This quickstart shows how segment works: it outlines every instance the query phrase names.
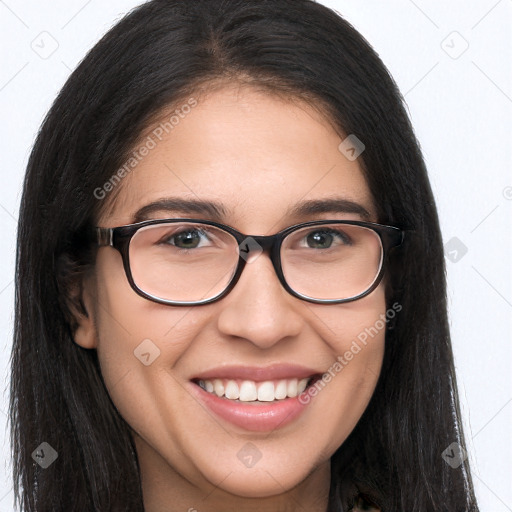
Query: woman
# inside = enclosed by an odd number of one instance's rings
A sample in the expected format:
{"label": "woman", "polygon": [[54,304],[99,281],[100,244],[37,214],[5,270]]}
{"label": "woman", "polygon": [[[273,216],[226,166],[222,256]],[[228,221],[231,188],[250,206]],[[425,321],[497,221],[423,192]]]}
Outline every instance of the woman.
{"label": "woman", "polygon": [[[397,88],[374,51],[350,25],[330,10],[309,0],[197,0],[193,2],[154,0],[131,12],[100,41],[70,77],[45,120],[29,161],[20,215],[11,403],[15,491],[24,510],[173,511],[290,510],[477,511],[468,465],[457,448],[464,445],[446,313],[444,263],[439,224],[425,166]],[[457,463],[447,464],[446,449]]]}

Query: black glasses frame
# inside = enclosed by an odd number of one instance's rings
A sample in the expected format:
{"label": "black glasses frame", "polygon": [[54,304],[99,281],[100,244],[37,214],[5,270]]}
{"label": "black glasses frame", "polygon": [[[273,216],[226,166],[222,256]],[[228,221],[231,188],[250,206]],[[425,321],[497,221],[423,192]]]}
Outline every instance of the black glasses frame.
{"label": "black glasses frame", "polygon": [[[258,235],[254,236],[244,234],[229,226],[212,221],[187,218],[177,219],[157,219],[111,228],[96,227],[96,238],[98,246],[111,246],[120,252],[128,281],[134,291],[140,296],[157,303],[176,306],[189,306],[206,304],[214,302],[224,297],[234,288],[240,277],[251,251],[261,248],[263,252],[268,253],[276,273],[283,287],[292,295],[298,298],[312,303],[325,304],[338,304],[354,301],[364,297],[373,291],[382,280],[389,251],[403,242],[404,236],[404,230],[396,227],[371,222],[340,220],[329,220],[311,221],[294,225],[272,235],[264,236]],[[132,238],[139,229],[156,224],[184,223],[182,222],[198,223],[214,226],[232,235],[236,240],[240,249],[237,268],[231,280],[223,291],[214,297],[200,301],[179,302],[163,299],[146,293],[137,286],[132,276],[129,258],[129,246]],[[315,299],[301,294],[292,289],[287,283],[282,270],[281,261],[281,246],[286,236],[302,227],[336,224],[360,226],[373,230],[379,236],[383,250],[381,263],[378,275],[368,289],[359,295],[343,299]],[[251,247],[250,238],[258,244]],[[242,256],[242,252],[248,257]]]}

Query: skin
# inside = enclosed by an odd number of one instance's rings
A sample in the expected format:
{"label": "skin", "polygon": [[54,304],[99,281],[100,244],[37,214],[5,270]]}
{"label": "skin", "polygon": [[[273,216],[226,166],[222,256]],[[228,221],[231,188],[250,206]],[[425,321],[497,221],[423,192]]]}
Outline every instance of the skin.
{"label": "skin", "polygon": [[[212,304],[193,307],[175,307],[156,304],[137,295],[127,281],[119,252],[110,247],[99,248],[96,266],[84,283],[83,299],[89,316],[80,316],[75,343],[97,351],[105,383],[116,407],[132,428],[140,464],[145,507],[148,512],[177,511],[326,511],[328,497],[331,457],[353,429],[365,409],[374,390],[383,360],[385,329],[381,330],[310,403],[299,419],[270,433],[247,432],[211,414],[187,390],[188,381],[198,372],[227,364],[262,366],[278,363],[296,363],[325,372],[367,326],[372,326],[386,310],[383,281],[368,297],[350,303],[331,305],[311,304],[289,295],[281,285],[266,254],[248,263],[237,285],[226,297]],[[296,223],[311,220],[344,219],[377,221],[374,204],[358,161],[349,161],[337,148],[343,137],[335,131],[327,119],[305,103],[286,101],[246,86],[227,86],[200,98],[197,106],[125,178],[111,211],[98,219],[98,226],[113,227],[131,223],[135,212],[144,205],[168,196],[219,201],[228,211],[223,222],[248,235],[269,235]],[[363,205],[371,214],[370,220],[351,213],[327,213],[298,218],[287,213],[300,200],[344,197]],[[150,338],[161,354],[147,367],[132,354],[142,340]],[[263,455],[256,465],[248,469],[236,455],[250,441]],[[150,218],[181,217],[180,212],[154,212]]]}

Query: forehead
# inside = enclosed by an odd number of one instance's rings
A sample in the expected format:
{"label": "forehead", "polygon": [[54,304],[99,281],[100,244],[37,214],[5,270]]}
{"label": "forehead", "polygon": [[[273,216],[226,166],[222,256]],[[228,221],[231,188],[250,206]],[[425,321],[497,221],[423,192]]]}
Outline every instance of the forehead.
{"label": "forehead", "polygon": [[[137,163],[118,185],[117,197],[110,212],[102,215],[101,224],[110,226],[126,224],[136,221],[136,213],[150,204],[171,198],[185,201],[215,203],[219,208],[217,220],[253,232],[285,227],[298,218],[297,204],[339,199],[358,204],[374,218],[375,209],[358,160],[350,160],[337,148],[346,136],[337,131],[329,120],[309,105],[300,101],[286,101],[273,95],[250,88],[226,87],[201,97],[183,102],[183,106],[162,114],[155,123],[146,130],[135,148]],[[179,212],[153,210],[153,218],[179,216]],[[352,211],[351,218],[363,218]],[[205,211],[201,218],[212,217]],[[315,214],[314,208],[309,208],[308,214]]]}

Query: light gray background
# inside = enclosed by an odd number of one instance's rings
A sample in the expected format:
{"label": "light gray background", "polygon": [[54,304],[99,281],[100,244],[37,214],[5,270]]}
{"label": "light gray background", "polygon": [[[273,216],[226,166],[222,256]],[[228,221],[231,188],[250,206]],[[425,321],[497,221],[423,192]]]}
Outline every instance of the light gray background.
{"label": "light gray background", "polygon": [[[512,511],[512,445],[511,441],[512,409],[511,363],[512,283],[512,172],[512,0],[443,1],[439,0],[323,0],[325,4],[337,10],[367,38],[388,67],[402,91],[425,156],[440,215],[447,256],[450,318],[469,456],[472,463],[477,496],[483,512]],[[13,280],[16,224],[23,173],[37,129],[62,85],[82,57],[117,20],[140,1],[58,0],[51,3],[32,0],[0,0],[0,110],[3,116],[0,125],[1,160],[0,221],[2,240],[0,247],[0,367],[5,391],[0,397],[0,427],[5,433],[0,471],[0,512],[13,511],[10,454],[6,420],[14,293]]]}

